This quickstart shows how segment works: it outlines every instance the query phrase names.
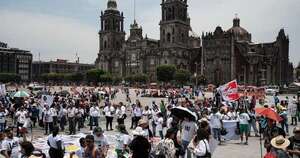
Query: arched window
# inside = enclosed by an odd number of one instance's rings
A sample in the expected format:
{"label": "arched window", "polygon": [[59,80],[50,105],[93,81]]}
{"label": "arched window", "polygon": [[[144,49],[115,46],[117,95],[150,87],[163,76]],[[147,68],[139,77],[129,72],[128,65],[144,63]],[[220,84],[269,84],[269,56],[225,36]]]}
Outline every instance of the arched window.
{"label": "arched window", "polygon": [[167,42],[171,42],[171,34],[169,32],[167,35]]}
{"label": "arched window", "polygon": [[107,47],[107,41],[104,41],[104,49],[108,48]]}

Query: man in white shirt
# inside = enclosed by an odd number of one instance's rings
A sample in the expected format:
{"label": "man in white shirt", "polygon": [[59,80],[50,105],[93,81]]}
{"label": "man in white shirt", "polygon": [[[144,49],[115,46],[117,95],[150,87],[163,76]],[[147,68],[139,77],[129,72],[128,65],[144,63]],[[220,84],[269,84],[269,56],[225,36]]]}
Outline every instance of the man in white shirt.
{"label": "man in white shirt", "polygon": [[210,122],[210,126],[212,129],[214,139],[218,140],[219,142],[219,146],[221,143],[221,136],[220,132],[221,128],[223,125],[222,119],[222,115],[219,113],[217,108],[215,107],[213,108],[212,109],[212,113],[209,117]]}
{"label": "man in white shirt", "polygon": [[110,126],[110,130],[113,130],[112,125],[113,120],[115,112],[115,108],[109,103],[108,104],[104,109],[104,111],[106,118],[106,130],[109,131],[108,128],[108,126]]}
{"label": "man in white shirt", "polygon": [[248,145],[248,141],[249,125],[250,118],[249,115],[244,111],[246,110],[242,109],[238,117],[239,123],[240,125],[239,129],[240,127],[240,132],[241,142],[242,145],[243,141],[243,136],[244,134],[246,138],[246,142],[243,144]]}
{"label": "man in white shirt", "polygon": [[24,108],[25,107],[19,107],[21,108],[17,111],[16,115],[17,119],[17,137],[21,136],[20,135],[20,128],[23,127],[23,126],[26,121],[28,113],[27,112]]}
{"label": "man in white shirt", "polygon": [[77,115],[78,111],[78,110],[75,106],[71,104],[67,110],[68,112],[69,128],[70,133],[69,133],[70,135],[74,134],[75,136],[76,132],[76,123],[75,116]]}
{"label": "man in white shirt", "polygon": [[99,127],[97,126],[99,126],[98,124],[98,120],[100,116],[100,110],[96,103],[93,103],[92,107],[91,107],[89,112],[90,114],[91,119],[90,126],[90,130],[94,129],[93,128],[93,126]]}
{"label": "man in white shirt", "polygon": [[20,144],[20,139],[16,137],[13,137],[13,133],[11,129],[6,129],[5,134],[6,132],[6,137],[4,141],[2,143],[2,150],[11,158],[19,158],[20,149],[19,142]]}
{"label": "man in white shirt", "polygon": [[[189,144],[193,138],[197,131],[197,127],[196,123],[190,120],[188,119],[190,118],[185,118],[183,122],[182,120],[181,127],[182,139],[183,149],[184,150],[186,150]],[[187,152],[187,158],[191,158],[191,153],[188,149]]]}
{"label": "man in white shirt", "polygon": [[43,112],[43,119],[45,131],[45,135],[48,135],[48,129],[50,134],[51,132],[52,134],[53,124],[53,120],[52,113],[48,105],[46,104],[45,103],[45,108]]}
{"label": "man in white shirt", "polygon": [[127,116],[126,115],[126,107],[122,104],[124,103],[120,102],[116,110],[117,119],[118,125],[122,125],[120,124],[124,125],[124,120],[125,120]]}
{"label": "man in white shirt", "polygon": [[0,108],[0,132],[4,132],[5,128],[6,116],[8,115],[8,111],[2,106]]}

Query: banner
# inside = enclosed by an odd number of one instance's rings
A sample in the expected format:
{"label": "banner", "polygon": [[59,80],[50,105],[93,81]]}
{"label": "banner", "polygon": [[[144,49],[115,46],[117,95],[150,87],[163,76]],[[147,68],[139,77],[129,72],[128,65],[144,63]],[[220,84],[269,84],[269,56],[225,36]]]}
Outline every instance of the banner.
{"label": "banner", "polygon": [[1,84],[0,87],[0,95],[4,95],[2,96],[6,95],[6,89],[5,84]]}
{"label": "banner", "polygon": [[52,105],[54,98],[53,96],[47,95],[42,95],[41,100],[41,105],[43,108],[46,103],[49,107]]}
{"label": "banner", "polygon": [[221,95],[223,99],[224,100],[230,102],[232,102],[237,100],[241,97],[239,97],[238,89],[238,85],[236,80],[234,80],[226,84],[219,87],[218,90]]}

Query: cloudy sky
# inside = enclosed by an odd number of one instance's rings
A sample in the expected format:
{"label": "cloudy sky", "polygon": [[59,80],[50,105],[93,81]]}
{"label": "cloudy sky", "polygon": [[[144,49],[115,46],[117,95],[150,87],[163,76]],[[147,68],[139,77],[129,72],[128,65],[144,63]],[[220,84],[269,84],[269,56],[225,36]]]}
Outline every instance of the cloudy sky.
{"label": "cloudy sky", "polygon": [[[0,41],[8,43],[10,47],[16,47],[29,50],[33,53],[35,60],[37,60],[39,52],[42,60],[55,60],[57,57],[74,61],[77,52],[80,57],[81,62],[88,63],[94,63],[97,56],[98,47],[99,16],[101,11],[106,9],[107,0],[0,0]],[[275,40],[279,30],[283,27],[290,38],[290,59],[295,64],[300,61],[300,23],[299,19],[300,13],[300,4],[299,0],[188,0],[189,6],[189,13],[192,25],[194,31],[200,35],[204,32],[213,31],[216,26],[221,26],[225,30],[231,27],[234,16],[237,13],[241,20],[241,25],[249,31],[252,35],[254,42],[270,42]],[[158,24],[161,16],[160,4],[161,0],[136,0],[137,22],[142,25],[144,32],[149,37],[158,39],[159,35],[159,28]],[[117,0],[119,10],[124,11],[126,31],[133,20],[133,0]]]}

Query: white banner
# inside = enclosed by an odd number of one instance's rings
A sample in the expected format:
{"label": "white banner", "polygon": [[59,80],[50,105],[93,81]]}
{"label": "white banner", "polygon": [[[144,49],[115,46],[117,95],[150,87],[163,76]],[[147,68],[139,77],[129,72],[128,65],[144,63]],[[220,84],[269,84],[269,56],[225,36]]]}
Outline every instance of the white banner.
{"label": "white banner", "polygon": [[1,84],[0,87],[0,95],[4,95],[2,96],[6,95],[6,89],[5,84]]}
{"label": "white banner", "polygon": [[53,96],[47,95],[42,95],[41,100],[41,105],[43,108],[46,103],[49,107],[52,105],[54,98]]}

